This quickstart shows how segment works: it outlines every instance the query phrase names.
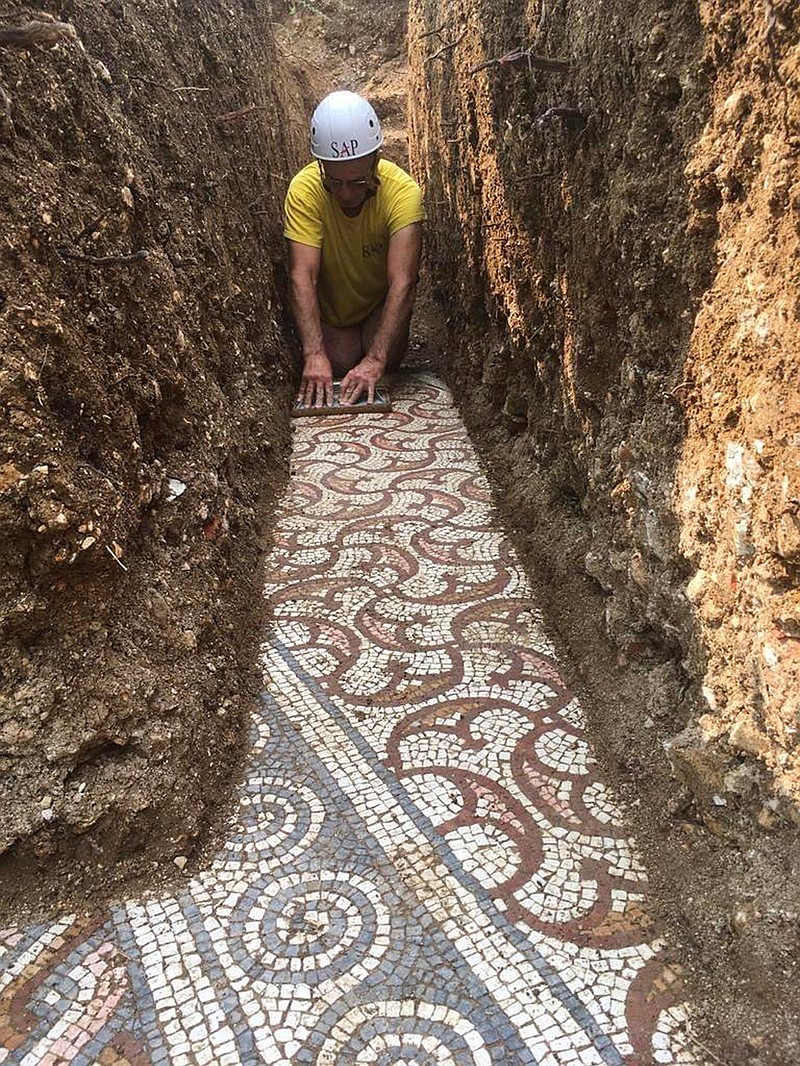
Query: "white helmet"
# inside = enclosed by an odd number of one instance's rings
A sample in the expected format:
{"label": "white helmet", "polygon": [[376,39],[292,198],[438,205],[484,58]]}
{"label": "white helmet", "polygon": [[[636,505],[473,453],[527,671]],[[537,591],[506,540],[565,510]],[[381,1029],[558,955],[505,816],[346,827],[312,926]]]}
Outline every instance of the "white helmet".
{"label": "white helmet", "polygon": [[384,140],[379,120],[374,110],[367,100],[351,91],[335,91],[325,97],[313,113],[310,126],[312,155],[319,160],[330,161],[347,161],[367,156],[380,148]]}

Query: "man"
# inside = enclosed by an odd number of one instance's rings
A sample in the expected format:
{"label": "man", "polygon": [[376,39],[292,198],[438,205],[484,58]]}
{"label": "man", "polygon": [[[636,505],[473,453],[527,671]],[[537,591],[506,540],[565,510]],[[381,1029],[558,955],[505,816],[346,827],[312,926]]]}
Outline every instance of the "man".
{"label": "man", "polygon": [[398,366],[406,353],[421,252],[421,222],[426,218],[419,186],[398,166],[379,157],[384,135],[372,105],[353,92],[340,91],[329,94],[317,107],[311,119],[311,151],[315,160],[293,177],[286,196],[284,234],[288,241],[292,308],[300,338],[304,364],[298,401],[311,407],[333,402],[333,377],[342,378],[340,402],[355,403],[364,393],[372,403],[376,384],[384,372]]}

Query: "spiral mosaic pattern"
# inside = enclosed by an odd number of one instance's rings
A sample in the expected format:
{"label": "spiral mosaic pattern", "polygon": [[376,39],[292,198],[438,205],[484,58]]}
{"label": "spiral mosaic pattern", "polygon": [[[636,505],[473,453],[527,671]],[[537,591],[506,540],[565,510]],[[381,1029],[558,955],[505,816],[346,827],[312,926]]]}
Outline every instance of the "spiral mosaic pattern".
{"label": "spiral mosaic pattern", "polygon": [[274,868],[288,863],[305,852],[317,836],[324,822],[325,812],[323,803],[311,789],[291,783],[281,778],[252,776],[241,789],[238,815],[231,839],[223,847],[215,862],[217,868],[232,864],[237,869],[241,863],[243,845],[247,849],[252,869]]}
{"label": "spiral mosaic pattern", "polygon": [[348,1064],[365,1064],[417,1066],[490,1066],[492,1058],[480,1033],[468,1019],[454,1010],[413,1001],[387,1001],[366,1003],[349,1012],[337,1025],[336,1034],[326,1041],[316,1061],[321,1066],[344,1066]]}
{"label": "spiral mosaic pattern", "polygon": [[276,620],[264,643],[265,692],[252,724],[252,752],[220,847],[209,864],[178,890],[128,902],[94,918],[56,917],[51,923],[0,930],[0,1063],[231,1066],[254,1063],[308,1066],[632,1066],[645,1063],[700,1066],[686,1028],[679,973],[664,960],[645,911],[646,879],[616,803],[597,773],[578,702],[568,688],[515,553],[493,522],[489,491],[445,388],[433,378],[415,377],[396,386],[393,413],[296,420],[292,479],[267,569],[267,588]]}
{"label": "spiral mosaic pattern", "polygon": [[240,938],[242,948],[255,965],[249,968],[269,983],[297,982],[298,977],[307,985],[314,986],[348,974],[361,980],[376,967],[390,945],[390,919],[376,886],[352,873],[348,875],[326,871],[299,878],[287,877],[268,883],[255,901],[248,901],[245,913],[233,917],[229,939]]}

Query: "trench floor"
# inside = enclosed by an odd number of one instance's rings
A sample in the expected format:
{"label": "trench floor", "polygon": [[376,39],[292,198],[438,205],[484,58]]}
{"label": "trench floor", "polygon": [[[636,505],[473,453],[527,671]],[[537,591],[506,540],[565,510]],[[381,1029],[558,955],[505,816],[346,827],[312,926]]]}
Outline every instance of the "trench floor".
{"label": "trench floor", "polygon": [[275,618],[263,648],[265,690],[252,727],[252,749],[224,844],[209,867],[176,892],[120,903],[91,918],[70,915],[0,932],[0,1062],[26,1064],[353,1064],[441,1066],[700,1064],[688,1033],[679,980],[647,918],[645,873],[585,738],[583,714],[563,677],[522,569],[494,517],[488,487],[449,394],[434,377],[404,376],[393,390],[394,412],[296,420],[292,478],[266,575]]}

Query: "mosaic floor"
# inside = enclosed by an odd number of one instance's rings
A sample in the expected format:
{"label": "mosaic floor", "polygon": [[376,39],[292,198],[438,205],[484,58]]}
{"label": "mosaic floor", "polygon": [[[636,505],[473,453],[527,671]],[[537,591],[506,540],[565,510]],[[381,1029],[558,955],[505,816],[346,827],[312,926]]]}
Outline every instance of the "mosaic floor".
{"label": "mosaic floor", "polygon": [[252,751],[228,839],[210,867],[173,896],[122,903],[94,919],[74,918],[0,931],[0,1064],[315,1064],[319,1066],[577,1066],[660,1063],[700,1066],[687,1035],[678,979],[663,959],[643,909],[644,874],[615,804],[599,779],[583,734],[583,712],[565,687],[518,561],[492,520],[489,491],[449,396],[437,380],[422,375],[403,379],[393,392],[394,413],[297,420],[291,490],[283,506],[267,579],[276,620],[264,649],[265,691],[252,731]]}

